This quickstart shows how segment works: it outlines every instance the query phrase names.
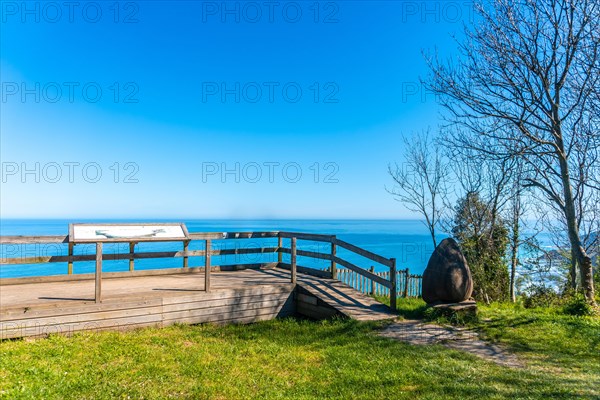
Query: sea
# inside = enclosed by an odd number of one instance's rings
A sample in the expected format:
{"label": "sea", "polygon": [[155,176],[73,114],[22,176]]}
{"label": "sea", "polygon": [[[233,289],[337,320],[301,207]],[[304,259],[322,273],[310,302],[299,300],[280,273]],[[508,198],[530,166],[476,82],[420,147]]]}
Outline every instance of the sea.
{"label": "sea", "polygon": [[[114,219],[74,220],[42,219],[0,219],[0,235],[67,235],[69,223],[170,222],[184,222],[189,232],[289,231],[335,235],[340,239],[385,257],[397,258],[397,269],[409,269],[411,274],[422,274],[434,249],[432,240],[426,226],[419,220],[262,220],[237,219],[209,220],[133,220]],[[44,244],[10,245],[0,245],[0,259],[68,255],[68,244]],[[58,263],[0,265],[0,278],[60,275],[67,273],[67,263]],[[239,254],[212,257],[212,265],[220,265],[271,262],[277,262],[277,253],[261,254]],[[213,249],[223,249],[277,246],[277,238],[259,239],[238,239],[212,240]],[[135,270],[179,268],[183,265],[181,258],[161,259],[135,259]],[[376,271],[387,271],[388,268],[347,250],[338,248],[337,255],[356,265],[367,269],[373,266]],[[140,243],[135,248],[135,252],[168,251],[182,250],[182,242]],[[330,253],[330,244],[298,240],[298,249],[326,253]],[[298,264],[309,268],[324,269],[329,267],[330,261],[298,256]],[[126,271],[130,268],[128,259],[103,262],[103,271],[109,272]],[[129,245],[125,244],[105,244],[103,252],[129,254]],[[94,271],[95,262],[74,262],[74,273],[89,273]],[[74,247],[74,255],[94,254],[96,245],[81,244]],[[202,257],[189,257],[189,267],[202,266],[204,261]],[[204,240],[190,243],[190,250],[204,250]],[[284,246],[289,247],[289,239],[284,239]],[[284,255],[284,262],[289,260],[289,255]],[[438,242],[446,236],[440,234]]]}

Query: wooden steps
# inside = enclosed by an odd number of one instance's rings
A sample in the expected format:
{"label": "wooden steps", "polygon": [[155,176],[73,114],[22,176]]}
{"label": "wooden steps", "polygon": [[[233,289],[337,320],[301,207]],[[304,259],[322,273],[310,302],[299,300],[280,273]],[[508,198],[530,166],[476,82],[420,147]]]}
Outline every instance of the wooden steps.
{"label": "wooden steps", "polygon": [[[328,307],[340,314],[359,321],[373,321],[391,319],[398,317],[389,307],[337,280],[323,278],[302,274],[298,274],[298,285],[302,290],[307,292],[308,296],[318,299],[319,303],[313,306],[318,306],[321,302],[325,307],[320,307],[319,312],[327,314],[323,309]],[[298,308],[302,304],[298,302]]]}

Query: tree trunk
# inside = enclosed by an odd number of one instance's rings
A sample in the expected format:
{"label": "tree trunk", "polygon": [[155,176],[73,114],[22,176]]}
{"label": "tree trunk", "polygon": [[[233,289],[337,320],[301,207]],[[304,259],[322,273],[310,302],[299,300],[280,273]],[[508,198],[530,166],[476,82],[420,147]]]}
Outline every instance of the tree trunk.
{"label": "tree trunk", "polygon": [[570,179],[567,161],[564,153],[559,155],[561,175],[563,185],[564,203],[564,211],[572,254],[575,255],[575,260],[579,266],[581,279],[581,283],[587,303],[596,306],[595,299],[592,264],[591,259],[586,252],[583,246],[577,227],[577,223],[576,212]]}
{"label": "tree trunk", "polygon": [[511,255],[510,287],[510,292],[509,294],[511,302],[515,303],[516,301],[515,285],[516,271],[518,264],[518,255],[520,236],[520,219],[522,210],[521,207],[521,188],[519,179],[516,183],[516,189],[513,195],[512,219],[512,232]]}
{"label": "tree trunk", "polygon": [[513,247],[512,252],[511,268],[510,283],[510,296],[511,302],[515,303],[516,301],[515,285],[516,269],[518,261],[517,255],[516,254],[518,250],[518,246],[517,248]]}
{"label": "tree trunk", "polygon": [[572,250],[571,253],[571,260],[569,272],[569,285],[570,289],[577,290],[577,256],[576,252]]}

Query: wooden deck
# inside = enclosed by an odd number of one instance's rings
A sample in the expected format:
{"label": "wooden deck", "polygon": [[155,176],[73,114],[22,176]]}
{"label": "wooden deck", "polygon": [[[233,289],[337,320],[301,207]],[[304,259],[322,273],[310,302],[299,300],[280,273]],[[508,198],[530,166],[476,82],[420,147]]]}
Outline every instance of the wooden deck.
{"label": "wooden deck", "polygon": [[246,323],[298,314],[317,319],[324,318],[337,314],[360,320],[390,319],[395,316],[388,307],[336,280],[302,274],[297,274],[297,284],[290,283],[290,272],[282,269],[248,269],[236,271],[216,271],[211,273],[211,288],[209,292],[204,291],[204,274],[196,272],[168,275],[107,278],[103,282],[103,303],[94,302],[94,279],[83,280],[29,283],[0,286],[0,339],[33,336],[42,336],[52,333],[71,333],[84,330],[127,329],[145,326],[164,326],[175,323]]}
{"label": "wooden deck", "polygon": [[[242,232],[188,232],[184,224],[180,224],[183,234],[175,238],[120,237],[85,239],[75,237],[72,223],[67,236],[0,236],[0,246],[11,246],[11,257],[0,259],[0,265],[52,263],[66,263],[66,275],[0,279],[0,338],[43,336],[52,333],[68,334],[86,330],[116,330],[147,326],[164,326],[176,323],[246,323],[286,316],[297,315],[318,319],[341,315],[360,320],[377,320],[394,318],[395,314],[385,305],[341,282],[340,277],[356,276],[372,291],[380,286],[389,292],[391,309],[395,309],[399,286],[396,259],[384,257],[339,239],[334,235],[278,231]],[[153,259],[178,258],[182,260],[181,268],[160,269],[151,271],[135,269],[135,259]],[[136,245],[144,241],[181,241],[182,251],[136,251]],[[68,244],[68,252],[47,253],[44,245],[32,254],[19,246],[38,244]],[[368,270],[338,256],[337,247],[368,260],[370,265]],[[329,261],[327,270],[315,270],[298,264],[298,257]],[[102,263],[129,259],[129,270],[124,272],[105,272]],[[121,253],[103,252],[104,242],[129,243],[129,252]],[[95,271],[91,274],[74,274],[73,263],[95,261]],[[241,258],[237,264],[214,265],[211,257],[232,255]],[[260,263],[243,259],[245,255],[275,254],[278,259]],[[74,248],[84,243],[95,243],[95,253],[75,254]],[[308,242],[319,243],[329,248],[324,252],[315,252],[303,246]],[[265,241],[259,245],[239,246],[239,239],[260,239]],[[373,262],[389,269],[389,277],[375,273]],[[191,257],[204,257],[204,262],[199,266],[190,266]],[[192,243],[204,242],[201,250],[192,250]],[[289,262],[284,262],[284,255],[289,255]],[[233,246],[221,246],[229,241]]]}

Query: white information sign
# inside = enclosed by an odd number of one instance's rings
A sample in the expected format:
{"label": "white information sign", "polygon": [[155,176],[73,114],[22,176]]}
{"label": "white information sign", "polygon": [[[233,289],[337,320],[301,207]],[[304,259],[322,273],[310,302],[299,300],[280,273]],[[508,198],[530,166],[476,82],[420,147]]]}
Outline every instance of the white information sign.
{"label": "white information sign", "polygon": [[69,230],[69,241],[74,242],[102,242],[153,241],[182,241],[188,239],[187,229],[184,224],[178,223],[150,223],[138,224],[124,223],[104,224],[100,223],[96,224],[89,224],[71,224]]}

